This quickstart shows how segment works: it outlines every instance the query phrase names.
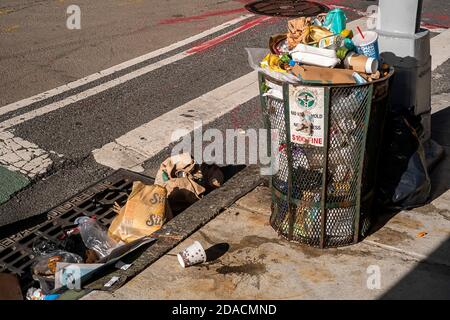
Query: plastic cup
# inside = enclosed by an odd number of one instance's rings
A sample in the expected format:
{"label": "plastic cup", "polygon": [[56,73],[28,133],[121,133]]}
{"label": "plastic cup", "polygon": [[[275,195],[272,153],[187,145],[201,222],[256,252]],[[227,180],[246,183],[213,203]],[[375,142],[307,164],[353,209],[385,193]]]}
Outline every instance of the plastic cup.
{"label": "plastic cup", "polygon": [[185,249],[181,252],[177,254],[177,257],[179,262],[183,268],[206,262],[206,253],[200,242],[196,241],[194,243]]}
{"label": "plastic cup", "polygon": [[358,33],[358,34],[353,37],[353,42],[356,47],[357,54],[361,54],[378,60],[380,58],[379,54],[378,37],[378,33],[373,31],[363,31],[364,39],[363,39],[362,35]]}

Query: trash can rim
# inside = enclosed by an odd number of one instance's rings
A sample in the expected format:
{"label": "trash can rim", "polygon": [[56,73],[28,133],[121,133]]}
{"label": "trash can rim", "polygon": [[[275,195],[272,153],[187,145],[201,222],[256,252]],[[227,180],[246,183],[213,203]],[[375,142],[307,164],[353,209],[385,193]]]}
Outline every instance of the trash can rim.
{"label": "trash can rim", "polygon": [[372,82],[368,82],[364,84],[333,84],[311,83],[305,83],[301,82],[294,84],[276,79],[268,75],[261,71],[259,72],[263,74],[265,79],[276,84],[281,85],[285,83],[287,83],[293,85],[294,87],[299,86],[323,87],[340,87],[351,88],[368,86],[372,84],[382,83],[383,82],[387,81],[394,75],[395,71],[394,67],[390,67],[388,75],[384,77],[377,80],[373,80]]}

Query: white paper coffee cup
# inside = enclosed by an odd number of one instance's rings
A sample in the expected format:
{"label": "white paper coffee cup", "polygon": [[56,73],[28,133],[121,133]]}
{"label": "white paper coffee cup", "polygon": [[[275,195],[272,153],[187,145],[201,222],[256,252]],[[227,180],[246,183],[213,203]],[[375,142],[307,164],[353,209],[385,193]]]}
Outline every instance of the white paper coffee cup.
{"label": "white paper coffee cup", "polygon": [[206,253],[200,242],[196,241],[192,244],[192,245],[188,247],[181,252],[177,254],[178,262],[179,260],[180,265],[184,268],[194,265],[206,262]]}
{"label": "white paper coffee cup", "polygon": [[363,72],[368,74],[372,74],[376,72],[378,70],[379,64],[378,60],[362,55],[357,54],[353,52],[350,52],[344,60],[344,65],[348,68],[358,72]]}

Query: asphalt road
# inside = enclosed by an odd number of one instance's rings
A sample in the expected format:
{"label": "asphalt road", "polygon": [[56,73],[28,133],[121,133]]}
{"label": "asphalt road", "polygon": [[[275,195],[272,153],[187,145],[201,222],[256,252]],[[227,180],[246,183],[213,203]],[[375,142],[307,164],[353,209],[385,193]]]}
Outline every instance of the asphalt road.
{"label": "asphalt road", "polygon": [[[172,63],[95,95],[12,127],[14,135],[37,145],[44,150],[51,151],[52,165],[46,173],[33,180],[29,186],[13,196],[11,200],[0,206],[0,226],[44,212],[113,171],[97,163],[92,155],[92,150],[97,149],[135,128],[152,120],[183,104],[250,72],[245,51],[245,47],[266,47],[270,35],[286,31],[286,19],[277,19],[263,23],[202,52]],[[65,26],[66,15],[65,10],[70,3],[63,1],[16,1],[4,0],[0,7],[0,88],[0,107],[78,79],[159,48],[166,46],[242,15],[243,1],[229,1],[171,0],[165,1],[123,0],[99,1],[77,0],[82,12],[82,30],[68,30]],[[130,72],[170,57],[219,35],[215,34],[198,41],[75,89],[30,105],[17,111],[0,115],[0,123],[86,90]],[[253,99],[208,125],[220,129],[261,128],[262,120],[257,99]],[[426,1],[424,11],[424,22],[443,27],[450,26],[450,5],[445,1]],[[171,149],[167,148],[144,162],[145,173],[153,177],[161,161],[169,155]],[[358,10],[362,10],[374,1],[322,1],[356,9],[347,16],[352,20],[359,17]],[[447,93],[448,86],[445,77],[435,77],[435,88]],[[442,65],[439,74],[448,74],[448,65]],[[230,26],[219,33],[223,34],[232,30],[237,26]]]}

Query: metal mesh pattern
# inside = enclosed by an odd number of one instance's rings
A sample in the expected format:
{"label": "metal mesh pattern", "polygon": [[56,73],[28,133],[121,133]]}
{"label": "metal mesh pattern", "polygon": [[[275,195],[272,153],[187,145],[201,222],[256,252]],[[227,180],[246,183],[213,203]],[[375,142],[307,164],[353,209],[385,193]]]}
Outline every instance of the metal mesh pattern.
{"label": "metal mesh pattern", "polygon": [[[284,108],[288,108],[286,96],[284,101],[269,96],[262,99],[262,106],[266,116],[266,124],[271,129],[279,129],[281,137],[277,155],[279,166],[279,172],[271,178],[273,194],[271,224],[280,235],[289,240],[318,247],[334,247],[346,245],[356,242],[361,235],[365,235],[370,227],[370,207],[372,198],[370,194],[374,187],[373,179],[362,188],[361,183],[363,177],[370,176],[376,164],[367,154],[366,145],[375,144],[379,141],[383,110],[385,109],[388,83],[387,79],[373,85],[342,87],[329,87],[326,94],[328,98],[326,124],[326,142],[324,147],[296,144],[286,140],[286,133],[289,129],[289,123]],[[380,87],[384,88],[381,95],[377,94]],[[373,128],[369,130],[371,118]],[[370,106],[377,106],[375,112]],[[293,158],[288,157],[289,151]],[[371,94],[377,92],[376,96]]]}
{"label": "metal mesh pattern", "polygon": [[[263,98],[265,101],[264,105],[267,107],[263,110],[265,116],[268,120],[269,130],[277,130],[278,134],[279,141],[278,142],[280,151],[278,155],[271,155],[274,157],[278,157],[279,170],[277,172],[273,177],[273,184],[279,191],[287,192],[288,174],[288,164],[286,154],[283,150],[286,146],[286,132],[284,110],[284,104],[282,100],[276,99],[272,97],[267,96]],[[271,143],[276,143],[276,141],[271,141]],[[273,162],[276,159],[272,159]]]}

